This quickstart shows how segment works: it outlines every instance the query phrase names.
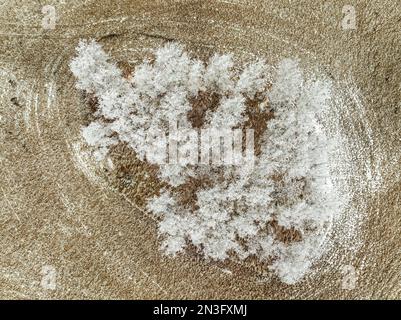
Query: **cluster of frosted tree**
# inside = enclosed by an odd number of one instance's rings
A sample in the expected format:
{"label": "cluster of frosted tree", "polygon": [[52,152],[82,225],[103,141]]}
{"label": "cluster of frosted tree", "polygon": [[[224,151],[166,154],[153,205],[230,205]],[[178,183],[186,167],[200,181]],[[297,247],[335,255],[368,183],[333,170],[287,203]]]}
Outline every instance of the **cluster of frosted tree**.
{"label": "cluster of frosted tree", "polygon": [[[85,141],[93,148],[94,156],[100,161],[106,156],[111,146],[123,142],[134,150],[139,159],[146,161],[147,135],[168,131],[171,122],[178,122],[182,132],[193,127],[187,116],[192,107],[190,101],[204,91],[217,93],[221,98],[216,109],[207,113],[203,127],[218,130],[238,128],[246,121],[246,101],[257,96],[269,102],[266,112],[274,110],[274,118],[268,121],[261,143],[261,152],[255,162],[217,168],[203,164],[190,165],[174,164],[160,164],[159,178],[171,185],[171,189],[161,190],[160,195],[148,201],[148,208],[158,219],[163,251],[171,255],[183,252],[189,243],[197,248],[206,259],[223,260],[230,258],[242,260],[255,255],[261,262],[270,261],[270,267],[285,283],[295,283],[309,271],[312,263],[324,253],[324,247],[321,243],[328,226],[341,209],[330,175],[329,156],[332,145],[319,122],[330,102],[330,84],[316,79],[306,79],[297,62],[289,59],[284,60],[272,71],[263,60],[258,60],[243,67],[235,68],[232,56],[216,54],[206,63],[192,57],[178,44],[170,43],[156,50],[152,61],[145,61],[136,67],[131,77],[123,77],[122,73],[98,44],[93,42],[80,42],[70,67],[77,80],[76,87],[98,97],[99,105],[95,115],[97,119],[81,131]],[[205,177],[212,183],[196,191],[196,204],[190,208],[179,203],[174,187],[183,185],[190,179]],[[281,241],[269,227],[273,221],[282,228],[296,230],[300,236],[299,240],[288,243]],[[178,133],[174,138],[178,144],[186,142]]]}

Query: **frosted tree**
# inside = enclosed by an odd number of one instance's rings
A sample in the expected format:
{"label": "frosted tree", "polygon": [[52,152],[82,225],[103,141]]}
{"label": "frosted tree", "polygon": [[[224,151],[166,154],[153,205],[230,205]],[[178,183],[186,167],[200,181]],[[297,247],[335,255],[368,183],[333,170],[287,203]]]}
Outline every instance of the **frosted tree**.
{"label": "frosted tree", "polygon": [[[297,61],[290,59],[282,60],[274,71],[262,58],[244,66],[236,65],[233,55],[215,54],[206,62],[191,57],[180,44],[170,43],[154,51],[154,59],[139,64],[127,79],[95,41],[82,41],[77,48],[77,55],[72,61],[70,67],[77,80],[77,88],[97,97],[99,105],[95,114],[96,120],[82,130],[82,136],[93,150],[95,158],[100,161],[106,157],[110,147],[125,142],[140,160],[158,164],[159,178],[169,186],[158,195],[148,200],[147,209],[159,220],[158,229],[164,252],[169,255],[182,254],[190,243],[207,259],[216,260],[257,258],[262,262],[270,263],[269,267],[285,282],[291,284],[300,280],[323,253],[325,248],[321,245],[327,226],[341,212],[343,204],[331,179],[329,160],[331,149],[336,145],[328,137],[319,120],[330,105],[331,87],[329,82],[305,77]],[[180,132],[191,129],[229,130],[250,128],[255,121],[264,129],[258,131],[259,136],[257,143],[260,149],[255,163],[225,166],[197,163],[165,163],[145,157],[150,147],[162,150],[167,147],[164,139],[155,139],[151,145],[146,137],[151,133],[155,136],[168,131],[172,122],[179,123]],[[193,191],[192,203],[183,204],[180,200],[180,188],[190,181],[199,181],[199,187]],[[186,136],[179,133],[169,136],[178,145],[187,143]]]}

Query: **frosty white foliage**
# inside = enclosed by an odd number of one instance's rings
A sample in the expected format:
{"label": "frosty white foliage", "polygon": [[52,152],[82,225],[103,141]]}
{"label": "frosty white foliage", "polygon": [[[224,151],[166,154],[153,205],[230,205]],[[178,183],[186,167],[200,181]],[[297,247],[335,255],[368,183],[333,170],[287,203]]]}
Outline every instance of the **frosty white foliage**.
{"label": "frosty white foliage", "polygon": [[231,55],[221,55],[215,54],[210,60],[207,67],[204,77],[206,88],[214,90],[221,92],[232,91],[234,84],[232,79],[233,75],[232,69],[234,64]]}
{"label": "frosty white foliage", "polygon": [[[160,178],[173,187],[183,184],[191,177],[207,176],[213,183],[212,187],[198,190],[196,194],[196,209],[189,209],[179,204],[173,190],[166,189],[157,197],[150,199],[147,207],[159,220],[159,233],[163,240],[162,246],[166,253],[173,255],[183,251],[190,242],[208,259],[222,260],[235,256],[241,260],[254,255],[262,261],[274,261],[270,268],[285,282],[291,284],[297,282],[310,270],[311,266],[325,251],[321,243],[329,224],[341,210],[341,204],[330,177],[329,156],[333,143],[327,138],[319,120],[323,116],[330,102],[330,84],[324,81],[306,79],[296,60],[284,59],[278,66],[275,75],[268,74],[265,61],[259,60],[248,65],[239,74],[234,71],[234,61],[231,55],[214,55],[206,65],[201,61],[190,57],[181,45],[170,43],[156,50],[154,61],[145,61],[136,67],[131,81],[122,77],[121,73],[98,44],[94,41],[80,43],[77,49],[77,56],[71,63],[71,69],[77,80],[77,88],[93,93],[99,98],[98,119],[82,130],[83,137],[89,145],[95,148],[95,156],[100,160],[106,155],[109,147],[119,142],[125,142],[134,150],[139,158],[143,160],[149,147],[164,149],[166,145],[164,139],[154,139],[150,144],[146,139],[146,133],[153,132],[155,137],[168,130],[170,122],[179,120],[180,128],[192,128],[186,114],[192,109],[188,99],[206,91],[220,93],[222,98],[215,112],[208,112],[204,128],[219,129],[233,128],[246,122],[245,101],[258,95],[268,98],[270,107],[274,110],[274,118],[268,122],[262,143],[262,153],[255,165],[232,166],[225,168],[223,180],[210,166],[177,163],[160,165]],[[284,228],[297,230],[302,238],[298,242],[283,243],[271,227],[273,222]],[[269,76],[274,78],[272,89],[266,90]],[[177,143],[186,141],[179,133],[174,136]],[[156,164],[161,159],[145,159]]]}
{"label": "frosty white foliage", "polygon": [[239,124],[243,123],[247,119],[244,115],[245,107],[245,99],[242,95],[238,95],[230,98],[225,98],[221,103],[215,112],[209,113],[210,123],[211,127],[216,128],[232,128]]}
{"label": "frosty white foliage", "polygon": [[113,88],[119,91],[123,88],[119,88],[123,83],[121,76],[121,71],[113,64],[108,62],[108,56],[102,49],[100,45],[93,41],[89,43],[81,42],[77,48],[77,51],[79,58],[72,61],[70,65],[71,70],[77,77],[77,82],[76,87],[89,92],[94,92],[101,96],[106,92],[108,88]]}
{"label": "frosty white foliage", "polygon": [[243,93],[250,98],[254,98],[254,97],[257,92],[261,92],[265,89],[266,83],[266,64],[264,60],[260,60],[249,64],[244,70],[240,76],[238,81],[236,91]]}
{"label": "frosty white foliage", "polygon": [[[219,93],[224,96],[216,113],[208,115],[205,127],[210,129],[223,127],[230,128],[244,121],[245,98],[244,94],[255,93],[262,90],[267,84],[266,78],[262,71],[263,62],[259,61],[248,66],[241,75],[236,75],[233,70],[233,61],[231,55],[213,55],[206,67],[201,60],[190,58],[181,45],[170,43],[155,51],[155,58],[153,62],[145,61],[135,69],[131,82],[123,77],[115,65],[109,62],[106,54],[100,46],[94,41],[87,42],[82,41],[77,48],[78,55],[71,63],[71,70],[78,80],[77,88],[95,94],[99,101],[99,108],[96,115],[102,117],[111,122],[103,134],[104,138],[113,133],[117,136],[119,141],[127,143],[136,153],[141,160],[145,159],[145,155],[152,153],[149,148],[163,150],[165,144],[163,139],[152,139],[152,143],[147,142],[147,133],[153,132],[155,137],[169,131],[169,125],[173,122],[178,122],[181,130],[192,127],[187,118],[187,114],[191,107],[188,99],[206,90]],[[185,166],[163,165],[160,171],[160,178],[175,186],[182,184],[186,181],[186,177],[193,174],[192,169]],[[99,158],[106,155],[107,139],[101,139],[102,144],[87,143],[102,150],[95,152]],[[175,135],[177,143],[185,143],[185,135]],[[146,160],[158,164],[160,159],[151,159]],[[250,74],[250,70],[255,70],[255,74]],[[246,86],[248,78],[250,85]],[[239,78],[236,84],[235,77]]]}
{"label": "frosty white foliage", "polygon": [[104,158],[108,151],[108,147],[117,143],[118,141],[114,138],[111,137],[112,131],[109,126],[99,121],[96,121],[91,123],[86,127],[82,129],[82,135],[85,140],[87,144],[93,147],[97,147],[94,153],[96,159],[100,160]]}
{"label": "frosty white foliage", "polygon": [[274,102],[278,103],[284,103],[293,102],[299,95],[304,81],[302,73],[298,66],[297,61],[289,59],[285,59],[280,62],[278,66],[278,70],[274,84],[269,96]]}

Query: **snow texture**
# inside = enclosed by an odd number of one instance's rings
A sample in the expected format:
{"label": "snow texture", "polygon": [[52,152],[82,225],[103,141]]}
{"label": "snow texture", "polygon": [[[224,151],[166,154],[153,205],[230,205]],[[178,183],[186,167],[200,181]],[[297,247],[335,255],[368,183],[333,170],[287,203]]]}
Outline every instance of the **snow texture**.
{"label": "snow texture", "polygon": [[[72,61],[70,67],[77,80],[76,88],[94,94],[98,99],[97,120],[82,130],[82,136],[93,149],[95,158],[100,161],[106,157],[109,148],[117,143],[126,142],[135,152],[139,159],[159,164],[160,178],[170,186],[148,202],[147,208],[159,221],[158,230],[165,254],[175,255],[184,251],[190,242],[206,259],[222,261],[230,258],[242,260],[255,255],[261,262],[271,262],[270,267],[284,283],[293,284],[303,278],[325,251],[323,242],[328,226],[342,210],[342,204],[331,179],[329,161],[330,153],[335,144],[326,135],[320,121],[330,104],[331,88],[329,81],[306,78],[296,60],[286,59],[279,63],[273,75],[264,60],[258,60],[247,65],[238,73],[232,56],[216,54],[206,63],[190,57],[181,44],[169,43],[154,51],[154,60],[144,62],[136,67],[130,79],[124,77],[98,43],[81,41],[77,49],[77,55]],[[274,118],[268,121],[262,140],[262,151],[254,165],[227,166],[223,171],[223,177],[208,165],[194,164],[164,164],[161,159],[145,158],[149,147],[161,150],[167,147],[165,139],[155,139],[149,143],[149,131],[158,137],[169,129],[171,122],[178,121],[181,129],[192,128],[187,116],[192,107],[189,100],[202,92],[214,92],[222,97],[216,110],[208,113],[203,127],[217,130],[230,129],[241,125],[247,120],[245,99],[252,99],[257,95],[269,101],[268,109],[274,112]],[[174,187],[185,184],[189,179],[207,175],[213,185],[196,191],[196,207],[186,207],[179,203]],[[296,230],[301,239],[289,243],[282,242],[271,226],[275,223],[287,230]],[[186,142],[180,130],[174,137],[178,143]],[[274,80],[268,90],[268,79]]]}

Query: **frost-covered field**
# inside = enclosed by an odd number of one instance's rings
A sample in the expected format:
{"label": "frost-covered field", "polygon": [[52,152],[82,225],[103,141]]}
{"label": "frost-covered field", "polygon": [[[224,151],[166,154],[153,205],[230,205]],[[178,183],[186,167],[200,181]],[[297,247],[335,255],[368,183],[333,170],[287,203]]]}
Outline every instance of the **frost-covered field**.
{"label": "frost-covered field", "polygon": [[[400,298],[400,187],[400,70],[396,67],[401,57],[399,24],[400,8],[394,1],[359,3],[344,9],[343,3],[240,1],[120,1],[118,6],[108,1],[55,1],[46,7],[38,2],[8,0],[0,5],[0,182],[0,295],[5,298]],[[191,142],[191,133],[208,129],[231,134],[236,142],[253,137],[255,161],[246,165],[196,162],[181,146]],[[170,137],[171,121],[179,119],[177,151],[185,163],[170,163],[162,151],[148,158],[148,147],[154,151],[164,147],[163,133]],[[150,145],[145,139],[147,130],[156,137]],[[95,43],[80,44],[81,39],[95,39]],[[354,13],[356,24],[348,18]],[[255,130],[248,137],[245,130]]]}
{"label": "frost-covered field", "polygon": [[[269,269],[274,270],[285,283],[292,284],[300,280],[309,270],[313,262],[320,258],[330,244],[325,237],[334,221],[341,217],[347,197],[337,189],[331,176],[330,158],[335,148],[341,148],[340,142],[326,136],[323,124],[332,100],[330,81],[317,78],[306,79],[296,60],[287,59],[282,60],[275,70],[261,59],[253,61],[236,73],[233,58],[230,54],[215,54],[205,63],[192,57],[178,43],[169,43],[154,51],[153,61],[145,61],[125,77],[96,41],[81,42],[77,49],[78,56],[71,61],[71,69],[77,80],[77,88],[99,99],[95,115],[97,119],[81,130],[86,143],[93,148],[93,155],[99,161],[103,160],[112,146],[119,143],[127,144],[139,159],[159,166],[159,178],[168,185],[160,194],[148,200],[147,209],[159,219],[158,232],[163,240],[162,247],[165,253],[174,256],[184,250],[186,246],[192,245],[208,259],[224,261],[232,255],[243,261],[252,255],[263,262],[270,261]],[[205,115],[199,129],[209,132],[205,154],[209,160],[209,152],[220,148],[220,136],[226,133],[232,138],[224,142],[223,148],[232,148],[234,128],[244,128],[249,116],[258,113],[270,114],[272,119],[262,118],[259,122],[264,129],[260,133],[260,154],[254,159],[248,159],[255,154],[242,155],[242,138],[240,138],[238,160],[223,164],[206,161],[198,164],[197,141],[190,140],[187,131],[195,127],[189,116],[200,106],[190,102],[207,95],[219,96],[214,106],[203,106]],[[195,161],[177,161],[170,152],[168,161],[161,162],[150,153],[150,148],[162,155],[173,146],[190,151],[196,150]],[[190,181],[208,181],[207,187],[200,184],[194,191],[192,204],[179,202],[182,191],[175,188]],[[273,227],[274,222],[278,228],[297,234],[297,241],[286,241]],[[165,136],[151,141],[148,136],[169,132],[168,146]],[[173,122],[178,127],[174,133],[170,131]],[[251,122],[247,129],[253,129]]]}

